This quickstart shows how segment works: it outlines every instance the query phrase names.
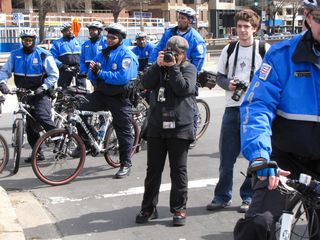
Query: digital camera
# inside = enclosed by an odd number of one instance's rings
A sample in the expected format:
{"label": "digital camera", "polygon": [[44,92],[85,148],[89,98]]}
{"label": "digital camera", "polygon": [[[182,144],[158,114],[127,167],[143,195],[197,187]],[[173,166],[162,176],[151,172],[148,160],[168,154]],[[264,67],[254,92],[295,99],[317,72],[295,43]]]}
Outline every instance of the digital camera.
{"label": "digital camera", "polygon": [[243,93],[247,90],[248,86],[248,83],[244,82],[245,81],[241,81],[237,79],[235,80],[236,88],[236,89],[233,94],[231,98],[235,101],[239,101]]}
{"label": "digital camera", "polygon": [[166,51],[164,54],[164,60],[163,58],[164,62],[172,62],[174,57],[176,57],[177,54],[175,52],[171,51]]}

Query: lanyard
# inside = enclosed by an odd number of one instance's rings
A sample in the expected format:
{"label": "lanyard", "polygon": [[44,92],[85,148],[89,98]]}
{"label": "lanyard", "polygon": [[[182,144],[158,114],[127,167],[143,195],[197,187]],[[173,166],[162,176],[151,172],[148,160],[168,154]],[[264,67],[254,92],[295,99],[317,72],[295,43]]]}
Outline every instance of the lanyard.
{"label": "lanyard", "polygon": [[[253,76],[255,67],[255,55],[256,45],[256,41],[254,40],[252,47],[252,60],[251,64],[250,79],[250,83]],[[235,72],[238,58],[238,54],[239,48],[240,43],[238,41],[236,48],[235,56],[234,61],[232,75],[232,79],[235,75]]]}

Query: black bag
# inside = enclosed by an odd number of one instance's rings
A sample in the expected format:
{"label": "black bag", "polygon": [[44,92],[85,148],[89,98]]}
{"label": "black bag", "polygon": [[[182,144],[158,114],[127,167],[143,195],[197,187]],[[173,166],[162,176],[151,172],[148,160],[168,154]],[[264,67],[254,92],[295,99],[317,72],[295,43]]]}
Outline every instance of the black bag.
{"label": "black bag", "polygon": [[199,73],[197,77],[197,81],[200,85],[202,87],[208,87],[210,89],[214,88],[216,85],[216,74],[210,71],[203,70],[203,71]]}

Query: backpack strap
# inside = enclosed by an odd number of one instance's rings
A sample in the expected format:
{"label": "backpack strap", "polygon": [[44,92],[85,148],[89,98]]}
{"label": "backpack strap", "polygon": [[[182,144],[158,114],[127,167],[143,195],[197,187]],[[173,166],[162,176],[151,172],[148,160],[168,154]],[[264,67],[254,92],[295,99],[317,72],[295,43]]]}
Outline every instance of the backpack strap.
{"label": "backpack strap", "polygon": [[263,59],[266,52],[265,42],[266,44],[265,40],[259,40],[259,53],[262,59]]}
{"label": "backpack strap", "polygon": [[235,48],[238,41],[232,41],[229,45],[227,51],[227,56],[226,69],[228,68],[229,64],[229,59]]}

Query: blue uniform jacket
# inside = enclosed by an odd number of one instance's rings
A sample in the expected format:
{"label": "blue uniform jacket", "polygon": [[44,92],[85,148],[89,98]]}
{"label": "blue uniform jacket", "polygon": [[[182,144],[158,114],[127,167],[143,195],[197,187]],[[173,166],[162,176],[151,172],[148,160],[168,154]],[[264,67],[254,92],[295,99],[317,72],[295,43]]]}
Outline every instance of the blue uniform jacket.
{"label": "blue uniform jacket", "polygon": [[138,57],[139,65],[139,71],[143,71],[146,66],[148,63],[149,57],[152,53],[155,47],[156,46],[152,43],[147,43],[145,47],[143,48],[137,46],[132,49],[132,52]]}
{"label": "blue uniform jacket", "polygon": [[106,38],[103,36],[101,36],[96,42],[92,42],[90,39],[86,41],[82,44],[80,58],[80,73],[83,74],[87,74],[88,72],[90,62],[100,53],[101,53],[102,49],[106,48],[107,47]]}
{"label": "blue uniform jacket", "polygon": [[6,82],[12,75],[12,71],[14,74],[14,80],[17,87],[30,89],[34,89],[42,85],[46,89],[53,87],[57,81],[59,77],[59,71],[50,52],[47,51],[39,47],[35,47],[35,49],[32,53],[28,54],[24,53],[22,48],[12,51],[7,61],[0,71],[0,82]]}
{"label": "blue uniform jacket", "polygon": [[[189,49],[187,51],[187,58],[190,62],[196,66],[197,70],[197,72],[200,72],[203,66],[205,60],[206,52],[206,45],[204,40],[201,36],[194,28],[190,27],[188,31],[183,35],[181,36],[184,38],[188,41],[189,45]],[[168,41],[170,37],[176,35],[177,27],[173,27],[175,28],[170,28],[166,30],[162,37],[160,41],[152,53],[149,59],[149,63],[151,64],[156,61],[159,51],[161,51],[165,49],[167,41]]]}
{"label": "blue uniform jacket", "polygon": [[138,62],[137,58],[134,53],[121,43],[115,50],[111,50],[107,63],[104,54],[100,53],[95,57],[93,61],[101,63],[101,70],[98,75],[94,75],[90,69],[88,73],[88,78],[94,83],[99,77],[104,83],[114,85],[125,85],[131,80],[137,77],[138,69]]}
{"label": "blue uniform jacket", "polygon": [[62,64],[71,65],[69,66],[79,65],[80,63],[81,44],[79,40],[78,39],[74,37],[70,39],[63,38],[63,37],[54,41],[53,40],[53,45],[50,51],[52,54],[58,67]]}
{"label": "blue uniform jacket", "polygon": [[290,40],[274,44],[266,54],[263,63],[254,76],[244,101],[241,106],[241,146],[243,155],[251,162],[256,158],[262,157],[268,160],[272,150],[272,146],[284,152],[294,154],[305,157],[320,159],[320,57],[316,55],[312,48],[313,44],[312,32],[308,31]]}

